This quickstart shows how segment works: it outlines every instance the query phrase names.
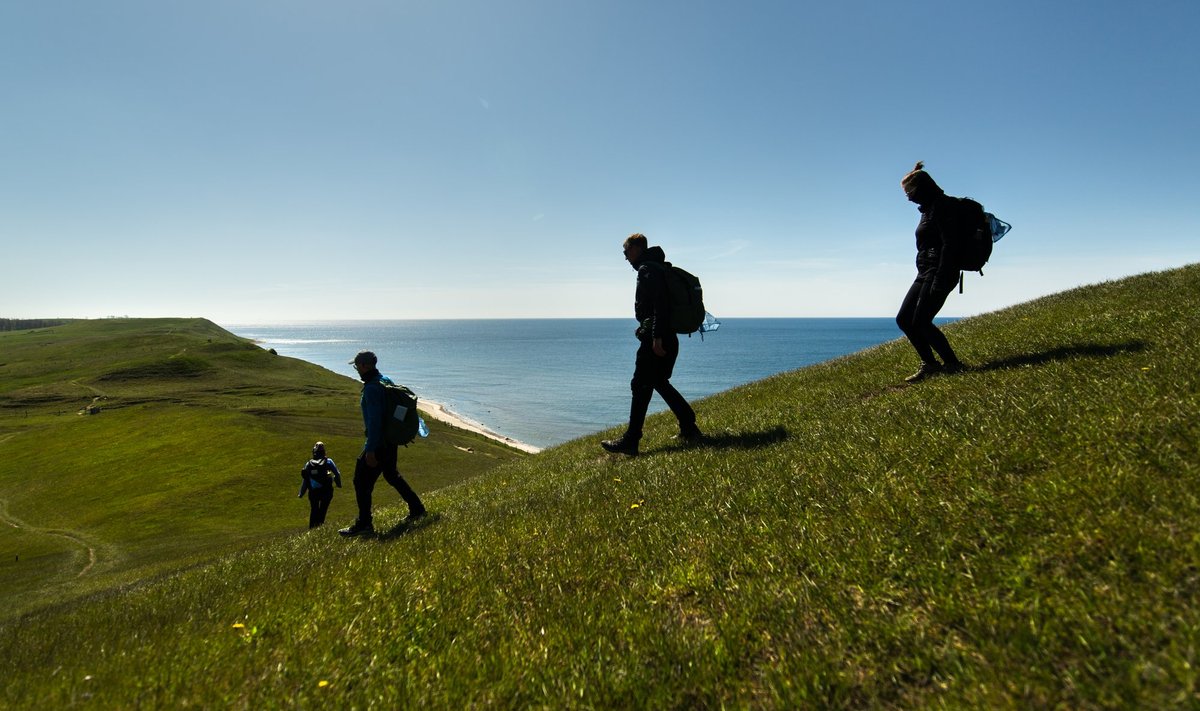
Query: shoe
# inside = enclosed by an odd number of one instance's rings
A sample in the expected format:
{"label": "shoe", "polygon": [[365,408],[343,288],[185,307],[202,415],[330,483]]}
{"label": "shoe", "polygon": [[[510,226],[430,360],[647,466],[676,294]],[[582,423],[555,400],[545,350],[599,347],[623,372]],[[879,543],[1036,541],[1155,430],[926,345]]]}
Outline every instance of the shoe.
{"label": "shoe", "polygon": [[923,362],[917,372],[905,378],[905,381],[909,383],[915,383],[937,374],[943,372],[943,367],[936,362]]}
{"label": "shoe", "polygon": [[362,535],[369,535],[374,533],[373,523],[368,522],[363,524],[356,520],[352,525],[339,530],[339,534],[346,537],[350,537]]}
{"label": "shoe", "polygon": [[947,362],[942,366],[942,371],[946,374],[956,374],[962,372],[967,369],[967,365],[958,360]]}
{"label": "shoe", "polygon": [[690,430],[682,431],[676,435],[676,439],[690,445],[698,444],[704,440],[704,434],[699,428],[693,426]]}
{"label": "shoe", "polygon": [[637,440],[632,440],[625,437],[615,440],[605,440],[600,443],[603,449],[611,453],[622,454],[630,456],[638,456],[638,444]]}
{"label": "shoe", "polygon": [[427,516],[428,512],[423,506],[418,510],[410,510],[409,514],[403,519],[402,523],[407,524],[414,523]]}

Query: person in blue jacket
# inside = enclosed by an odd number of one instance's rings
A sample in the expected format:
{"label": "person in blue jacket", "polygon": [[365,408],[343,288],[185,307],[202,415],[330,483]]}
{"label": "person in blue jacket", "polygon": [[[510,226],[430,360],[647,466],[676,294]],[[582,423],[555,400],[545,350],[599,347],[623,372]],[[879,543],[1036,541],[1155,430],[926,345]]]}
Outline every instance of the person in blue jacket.
{"label": "person in blue jacket", "polygon": [[317,441],[312,450],[312,457],[301,470],[302,483],[297,498],[302,498],[307,491],[309,495],[310,510],[309,529],[316,528],[324,523],[328,509],[333,497],[333,487],[342,488],[341,473],[332,459],[327,456],[324,443]]}
{"label": "person in blue jacket", "polygon": [[405,523],[414,521],[426,515],[426,509],[418,495],[397,471],[398,447],[385,441],[385,418],[386,396],[381,381],[392,382],[377,370],[377,357],[372,351],[360,351],[351,362],[363,383],[360,402],[366,433],[366,439],[362,452],[356,462],[353,481],[359,514],[352,525],[338,531],[343,536],[369,535],[374,532],[372,517],[372,492],[380,475],[396,489],[410,509]]}

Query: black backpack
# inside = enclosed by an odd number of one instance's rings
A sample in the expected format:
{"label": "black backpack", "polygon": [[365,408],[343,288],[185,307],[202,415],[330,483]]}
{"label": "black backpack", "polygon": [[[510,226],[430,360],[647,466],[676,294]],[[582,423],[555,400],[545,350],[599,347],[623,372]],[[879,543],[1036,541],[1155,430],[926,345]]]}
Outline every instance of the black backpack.
{"label": "black backpack", "polygon": [[970,198],[951,198],[948,204],[953,206],[945,222],[946,226],[948,247],[954,257],[960,271],[981,271],[991,255],[993,244],[992,232],[989,217],[980,203]]}
{"label": "black backpack", "polygon": [[385,397],[384,419],[385,423],[385,440],[389,446],[402,446],[411,443],[418,433],[420,420],[417,409],[417,395],[406,386],[396,384],[385,378],[381,378],[379,382],[384,389]]}
{"label": "black backpack", "polygon": [[319,460],[313,459],[306,464],[302,473],[307,479],[317,481],[320,485],[325,486],[332,484],[333,480],[331,475],[332,469],[327,458],[323,458]]}
{"label": "black backpack", "polygon": [[676,334],[690,334],[700,331],[705,322],[705,308],[703,302],[703,290],[698,278],[685,270],[668,262],[664,262],[660,265],[663,272],[671,308],[670,326]]}

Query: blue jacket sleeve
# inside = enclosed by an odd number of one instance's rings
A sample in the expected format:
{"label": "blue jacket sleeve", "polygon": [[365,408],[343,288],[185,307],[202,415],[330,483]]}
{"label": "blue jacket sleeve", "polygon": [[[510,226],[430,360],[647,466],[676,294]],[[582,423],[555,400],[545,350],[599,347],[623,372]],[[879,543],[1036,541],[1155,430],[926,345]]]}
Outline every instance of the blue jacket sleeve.
{"label": "blue jacket sleeve", "polygon": [[376,381],[364,384],[361,400],[361,404],[366,434],[366,442],[364,446],[364,451],[377,452],[384,446],[384,423],[383,419],[384,399],[383,387]]}

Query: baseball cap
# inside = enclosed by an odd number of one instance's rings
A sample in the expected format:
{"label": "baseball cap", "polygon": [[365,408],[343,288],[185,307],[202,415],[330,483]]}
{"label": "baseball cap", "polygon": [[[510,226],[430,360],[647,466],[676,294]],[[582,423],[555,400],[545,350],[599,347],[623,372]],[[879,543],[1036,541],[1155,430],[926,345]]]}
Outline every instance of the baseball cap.
{"label": "baseball cap", "polygon": [[357,364],[364,363],[373,366],[377,364],[377,356],[371,351],[365,350],[357,353],[354,359],[348,362],[350,364]]}

